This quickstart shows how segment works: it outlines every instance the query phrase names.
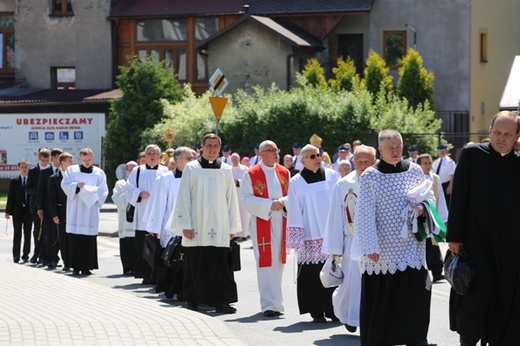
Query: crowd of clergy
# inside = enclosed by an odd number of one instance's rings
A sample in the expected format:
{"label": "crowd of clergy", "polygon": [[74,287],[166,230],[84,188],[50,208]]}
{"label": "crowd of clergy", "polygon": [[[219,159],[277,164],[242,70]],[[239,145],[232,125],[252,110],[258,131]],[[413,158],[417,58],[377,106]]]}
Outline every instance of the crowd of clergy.
{"label": "crowd of clergy", "polygon": [[[451,250],[456,254],[466,241],[462,232],[460,203],[453,219],[448,210],[451,194],[458,202],[467,197],[471,187],[460,188],[466,183],[444,144],[437,146],[437,160],[428,154],[420,154],[417,146],[408,147],[408,158],[403,159],[403,142],[400,132],[385,129],[378,136],[378,149],[358,142],[341,144],[332,158],[321,148],[321,138],[314,134],[307,145],[293,144],[293,153],[282,157],[275,142],[266,139],[255,147],[255,156],[242,158],[214,134],[207,134],[196,149],[178,145],[162,153],[157,145],[149,144],[135,161],[126,162],[124,176],[114,186],[112,198],[118,209],[120,252],[123,274],[132,275],[168,298],[185,302],[186,308],[196,311],[202,306],[214,308],[217,313],[234,314],[238,295],[233,272],[238,270],[234,243],[251,239],[255,256],[260,309],[264,317],[273,318],[285,314],[282,280],[287,254],[294,251],[297,262],[297,301],[300,314],[309,314],[314,323],[334,322],[343,324],[348,332],[355,333],[359,327],[362,346],[402,345],[426,346],[429,326],[432,283],[443,281],[443,258],[437,242],[445,240],[448,218],[459,227],[447,235]],[[98,269],[96,240],[99,224],[99,212],[108,194],[104,171],[92,165],[93,153],[88,147],[80,151],[79,164],[74,165],[72,155],[59,149],[42,148],[38,154],[39,163],[30,168],[27,159],[19,162],[20,176],[10,182],[6,218],[12,217],[14,226],[13,259],[56,269],[61,256],[63,271],[71,270],[73,275],[90,275],[92,269]],[[488,321],[489,301],[475,303],[480,296],[458,296],[451,291],[450,328],[461,335],[461,345],[475,345],[480,340],[509,340],[510,325],[518,316],[501,319],[505,324],[498,327]],[[493,160],[507,160],[514,175],[520,165],[511,152],[520,128],[516,115],[498,113],[490,127],[490,139],[485,143],[468,145],[462,156],[465,178],[472,179],[469,153],[474,151],[497,153]],[[467,329],[469,314],[477,314],[485,330]],[[166,264],[160,255],[175,248],[177,265]],[[321,278],[339,273],[340,283],[333,286]],[[34,236],[34,254],[29,260],[31,228]],[[513,295],[512,306],[519,305],[511,288],[505,294]],[[468,248],[481,246],[468,241]],[[491,346],[511,343],[490,342]]]}

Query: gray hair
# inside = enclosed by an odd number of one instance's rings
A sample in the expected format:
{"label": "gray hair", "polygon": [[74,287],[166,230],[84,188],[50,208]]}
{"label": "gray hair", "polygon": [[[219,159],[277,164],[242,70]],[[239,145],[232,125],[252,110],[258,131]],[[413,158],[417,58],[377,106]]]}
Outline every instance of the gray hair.
{"label": "gray hair", "polygon": [[320,149],[315,146],[310,144],[307,144],[301,149],[300,154],[301,158],[303,158],[307,156],[306,153],[311,150],[314,151],[318,150]]}
{"label": "gray hair", "polygon": [[340,162],[339,160],[338,167],[345,166],[351,167],[351,165],[349,161],[347,160],[341,160]]}
{"label": "gray hair", "polygon": [[175,160],[176,162],[183,154],[183,153],[187,152],[191,152],[192,149],[188,147],[184,146],[182,146],[177,148],[176,148],[174,152],[173,157]]}
{"label": "gray hair", "polygon": [[357,146],[354,152],[354,160],[358,153],[364,152],[369,154],[375,158],[376,158],[376,153],[377,153],[376,149],[370,146],[364,145],[363,144],[358,146]]}
{"label": "gray hair", "polygon": [[391,139],[399,139],[402,144],[403,142],[402,137],[400,133],[398,131],[391,129],[386,129],[379,133],[378,138],[378,145],[382,145],[384,141]]}
{"label": "gray hair", "polygon": [[259,148],[260,151],[263,151],[267,145],[271,145],[276,146],[276,145],[273,141],[269,140],[264,140],[264,141],[260,143]]}
{"label": "gray hair", "polygon": [[145,153],[146,153],[150,150],[148,149],[153,149],[159,153],[160,155],[161,151],[161,150],[159,146],[155,144],[149,144],[145,149]]}

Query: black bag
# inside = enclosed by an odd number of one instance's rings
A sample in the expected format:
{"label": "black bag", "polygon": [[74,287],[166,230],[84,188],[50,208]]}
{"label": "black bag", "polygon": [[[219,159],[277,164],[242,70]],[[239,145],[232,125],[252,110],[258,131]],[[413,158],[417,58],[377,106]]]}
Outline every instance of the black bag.
{"label": "black bag", "polygon": [[135,211],[135,207],[129,203],[127,204],[126,213],[126,220],[127,222],[132,223],[134,220]]}
{"label": "black bag", "polygon": [[241,270],[240,251],[240,245],[236,242],[232,240],[230,242],[230,246],[229,251],[230,249],[228,260],[229,258],[229,264],[232,271],[239,271]]}
{"label": "black bag", "polygon": [[183,266],[184,262],[184,252],[183,247],[181,243],[182,241],[182,237],[172,237],[165,248],[161,257],[164,261],[164,265],[171,268],[178,268]]}
{"label": "black bag", "polygon": [[153,268],[154,268],[158,250],[161,248],[160,245],[159,239],[147,234],[145,237],[143,253],[143,259]]}
{"label": "black bag", "polygon": [[470,290],[474,276],[474,269],[470,259],[464,247],[460,247],[459,254],[454,254],[448,250],[444,263],[445,277],[452,287],[453,290],[459,295],[466,295]]}
{"label": "black bag", "polygon": [[[129,203],[127,204],[126,213],[126,221],[130,223],[132,223],[134,220],[135,210],[135,206],[134,206]],[[136,184],[137,188],[139,185],[139,179],[140,171],[140,167],[138,167],[137,171]]]}

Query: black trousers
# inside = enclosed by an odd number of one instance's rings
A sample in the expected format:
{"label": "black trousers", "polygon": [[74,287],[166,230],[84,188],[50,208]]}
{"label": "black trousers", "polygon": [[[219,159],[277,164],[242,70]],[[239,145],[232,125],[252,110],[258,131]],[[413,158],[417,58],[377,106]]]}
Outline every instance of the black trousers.
{"label": "black trousers", "polygon": [[44,262],[57,264],[59,261],[58,253],[59,249],[59,225],[55,224],[51,217],[50,213],[45,213],[46,215],[43,220],[44,224],[45,233],[46,257],[44,257]]}
{"label": "black trousers", "polygon": [[123,269],[123,274],[124,274],[130,271],[134,272],[134,267],[136,260],[135,258],[136,254],[135,245],[135,241],[134,237],[119,238],[120,253],[120,257]]}
{"label": "black trousers", "polygon": [[46,260],[46,256],[45,229],[43,220],[38,217],[37,213],[32,214],[34,227],[33,232],[34,242],[35,246],[34,249],[34,253],[31,259],[31,262],[37,263],[42,263]]}
{"label": "black trousers", "polygon": [[443,192],[445,197],[446,203],[448,209],[449,211],[450,206],[450,202],[451,194],[447,194],[446,191],[449,185],[449,182],[448,182],[440,184],[442,185]]}
{"label": "black trousers", "polygon": [[66,231],[66,222],[60,221],[59,228],[59,249],[62,261],[63,261],[63,265],[66,269],[71,267],[70,262],[70,245],[69,236],[67,232]]}
{"label": "black trousers", "polygon": [[28,207],[22,209],[22,213],[18,215],[12,215],[13,229],[14,229],[13,244],[12,252],[14,261],[20,261],[20,255],[22,236],[24,241],[23,244],[23,249],[21,259],[24,260],[28,260],[31,247],[31,232],[33,220],[28,208]]}
{"label": "black trousers", "polygon": [[443,261],[442,256],[439,245],[432,245],[432,238],[426,238],[426,257],[427,265],[429,269],[433,275],[441,275],[443,268]]}
{"label": "black trousers", "polygon": [[151,280],[152,276],[152,267],[145,261],[143,257],[145,237],[148,233],[146,231],[136,230],[135,233],[135,254],[134,277],[137,278],[142,278],[145,280]]}

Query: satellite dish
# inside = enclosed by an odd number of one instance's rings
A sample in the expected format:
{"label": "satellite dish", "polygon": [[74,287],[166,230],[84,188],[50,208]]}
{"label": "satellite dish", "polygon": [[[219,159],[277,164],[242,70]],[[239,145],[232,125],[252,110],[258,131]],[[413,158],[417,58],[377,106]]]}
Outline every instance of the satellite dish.
{"label": "satellite dish", "polygon": [[123,163],[119,165],[118,165],[115,173],[118,180],[125,179],[127,178],[126,173],[126,165],[127,164]]}

